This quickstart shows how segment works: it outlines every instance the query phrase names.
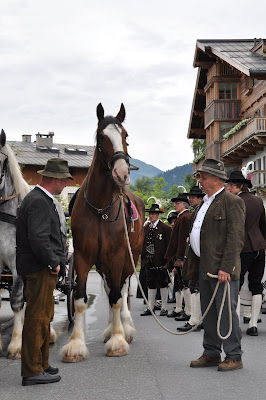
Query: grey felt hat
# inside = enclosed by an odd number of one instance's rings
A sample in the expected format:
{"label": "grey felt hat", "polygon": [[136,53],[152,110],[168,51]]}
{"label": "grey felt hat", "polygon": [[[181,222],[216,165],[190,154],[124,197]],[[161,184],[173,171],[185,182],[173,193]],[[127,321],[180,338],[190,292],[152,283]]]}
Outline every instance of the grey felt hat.
{"label": "grey felt hat", "polygon": [[222,161],[215,159],[206,159],[203,163],[200,169],[199,169],[192,175],[196,176],[198,173],[202,172],[206,172],[212,175],[216,176],[221,179],[226,180],[227,178],[226,174],[224,170],[224,164]]}
{"label": "grey felt hat", "polygon": [[53,178],[62,179],[66,178],[73,179],[73,178],[69,172],[68,162],[66,160],[59,158],[53,158],[48,160],[43,170],[39,170],[36,172],[44,176]]}

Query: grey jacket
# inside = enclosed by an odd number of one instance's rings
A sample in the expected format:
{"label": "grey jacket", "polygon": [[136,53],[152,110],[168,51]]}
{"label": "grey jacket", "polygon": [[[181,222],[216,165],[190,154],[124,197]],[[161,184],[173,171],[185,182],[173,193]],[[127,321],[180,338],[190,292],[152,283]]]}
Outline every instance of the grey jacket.
{"label": "grey jacket", "polygon": [[[243,201],[240,197],[230,194],[224,190],[216,196],[206,214],[202,224],[200,236],[200,258],[194,257],[188,257],[188,259],[195,263],[196,258],[198,261],[198,267],[203,279],[208,279],[207,272],[217,275],[219,270],[223,270],[231,275],[231,279],[235,280],[239,279],[241,267],[240,256],[244,244],[245,230],[245,206]],[[197,213],[196,211],[193,216],[192,225],[196,217]],[[188,253],[193,252],[190,246]],[[197,211],[201,208],[201,204]]]}

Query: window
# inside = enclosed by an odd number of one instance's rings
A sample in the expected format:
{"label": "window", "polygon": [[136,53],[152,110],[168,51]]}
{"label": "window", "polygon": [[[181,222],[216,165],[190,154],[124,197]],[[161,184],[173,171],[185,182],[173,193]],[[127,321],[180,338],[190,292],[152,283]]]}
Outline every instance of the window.
{"label": "window", "polygon": [[223,136],[229,131],[230,131],[231,128],[237,124],[234,122],[220,122],[220,140],[223,140]]}
{"label": "window", "polygon": [[237,99],[237,83],[219,83],[219,99]]}

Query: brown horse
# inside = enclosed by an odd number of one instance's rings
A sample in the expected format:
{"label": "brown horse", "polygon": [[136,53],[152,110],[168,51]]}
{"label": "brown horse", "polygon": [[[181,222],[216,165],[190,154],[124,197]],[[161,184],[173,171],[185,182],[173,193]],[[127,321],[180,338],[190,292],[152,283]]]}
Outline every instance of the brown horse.
{"label": "brown horse", "polygon": [[[77,194],[73,209],[71,222],[74,247],[74,267],[77,272],[75,298],[75,322],[73,332],[68,343],[62,348],[63,362],[76,362],[88,357],[89,353],[85,344],[83,328],[83,314],[86,308],[86,286],[88,271],[95,265],[104,282],[105,290],[109,299],[109,323],[104,335],[108,356],[119,356],[126,355],[129,351],[129,344],[132,340],[135,329],[128,306],[128,299],[129,279],[133,272],[126,240],[122,213],[126,211],[127,217],[129,238],[135,264],[137,263],[143,240],[143,226],[145,215],[144,201],[123,187],[130,183],[130,167],[126,139],[128,135],[122,124],[125,118],[125,109],[122,103],[119,113],[115,118],[110,116],[104,117],[104,109],[100,103],[97,107],[98,126],[96,139],[97,143],[92,163],[88,174]],[[130,220],[130,216],[135,207],[139,218],[134,222],[134,230]],[[124,205],[122,207],[119,196],[121,188],[123,188]]]}

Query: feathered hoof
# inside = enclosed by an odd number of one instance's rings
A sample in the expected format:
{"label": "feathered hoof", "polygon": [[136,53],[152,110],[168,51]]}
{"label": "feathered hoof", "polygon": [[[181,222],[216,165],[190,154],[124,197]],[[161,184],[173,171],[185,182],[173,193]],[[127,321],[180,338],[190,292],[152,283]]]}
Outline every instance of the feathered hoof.
{"label": "feathered hoof", "polygon": [[107,357],[119,357],[124,356],[128,354],[128,352],[125,348],[121,347],[122,348],[112,351],[113,350],[108,350],[106,354]]}
{"label": "feathered hoof", "polygon": [[50,327],[50,338],[49,343],[50,345],[55,344],[55,343],[57,339],[57,335],[53,327],[51,325]]}
{"label": "feathered hoof", "polygon": [[120,357],[126,355],[130,352],[130,347],[129,345],[124,338],[122,334],[117,334],[119,335],[113,335],[106,345],[106,356],[111,357]]}
{"label": "feathered hoof", "polygon": [[16,360],[17,359],[21,359],[21,352],[19,351],[15,353],[8,353],[7,358],[10,359]]}
{"label": "feathered hoof", "polygon": [[125,338],[125,339],[128,344],[132,342],[133,340],[133,335],[130,335]]}
{"label": "feathered hoof", "polygon": [[62,362],[65,363],[74,363],[82,361],[86,360],[85,359],[85,357],[83,355],[79,354],[71,356],[65,355],[63,357]]}

